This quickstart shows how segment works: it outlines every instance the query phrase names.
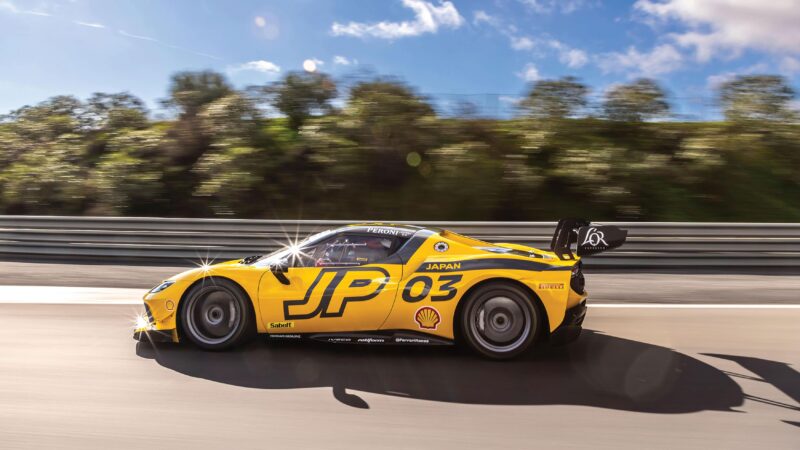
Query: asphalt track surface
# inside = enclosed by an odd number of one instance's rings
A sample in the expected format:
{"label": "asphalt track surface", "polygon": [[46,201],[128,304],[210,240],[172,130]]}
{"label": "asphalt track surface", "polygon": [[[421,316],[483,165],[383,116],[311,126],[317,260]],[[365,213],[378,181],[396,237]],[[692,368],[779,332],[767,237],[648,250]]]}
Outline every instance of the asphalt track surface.
{"label": "asphalt track surface", "polygon": [[[211,354],[180,344],[138,344],[131,339],[133,317],[142,309],[132,304],[101,304],[116,299],[121,303],[174,272],[148,267],[152,277],[143,287],[129,280],[142,275],[141,268],[103,272],[98,268],[83,268],[84,278],[96,283],[78,283],[82,271],[46,264],[15,276],[0,262],[0,286],[0,306],[0,448],[445,448],[800,448],[800,298],[797,277],[643,274],[591,274],[588,281],[593,301],[607,306],[590,308],[582,337],[572,347],[540,347],[517,361],[490,362],[454,348],[377,348],[256,342],[238,351]],[[36,298],[47,285],[65,304],[39,304]],[[60,289],[60,285],[131,289]],[[618,292],[645,284],[636,294]],[[714,286],[726,294],[713,295]],[[647,300],[637,293],[648,291]]]}

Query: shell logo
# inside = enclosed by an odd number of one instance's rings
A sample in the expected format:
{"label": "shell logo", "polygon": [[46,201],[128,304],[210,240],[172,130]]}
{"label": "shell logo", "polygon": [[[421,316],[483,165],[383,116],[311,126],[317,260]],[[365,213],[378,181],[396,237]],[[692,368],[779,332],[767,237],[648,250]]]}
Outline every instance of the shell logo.
{"label": "shell logo", "polygon": [[434,308],[429,306],[425,306],[418,309],[414,316],[414,318],[418,325],[420,329],[425,329],[436,330],[437,327],[441,320],[439,312]]}

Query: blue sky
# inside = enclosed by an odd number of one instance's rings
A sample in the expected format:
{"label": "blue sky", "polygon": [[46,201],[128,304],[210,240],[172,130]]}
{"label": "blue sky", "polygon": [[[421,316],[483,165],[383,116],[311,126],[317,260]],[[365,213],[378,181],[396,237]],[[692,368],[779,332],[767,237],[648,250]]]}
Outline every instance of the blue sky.
{"label": "blue sky", "polygon": [[97,91],[111,92],[128,91],[143,98],[154,110],[165,95],[169,75],[178,70],[213,69],[225,73],[236,86],[271,82],[291,70],[303,70],[304,62],[339,79],[365,71],[400,77],[424,93],[438,98],[445,94],[474,95],[480,104],[483,93],[500,103],[510,104],[536,79],[575,75],[591,86],[598,97],[609,87],[641,76],[655,77],[669,90],[679,114],[707,116],[714,86],[738,73],[783,73],[796,88],[800,79],[800,3],[796,0],[644,0],[630,1],[592,0],[448,0],[260,0],[223,1],[201,0],[0,0],[0,114],[62,93],[84,98]]}

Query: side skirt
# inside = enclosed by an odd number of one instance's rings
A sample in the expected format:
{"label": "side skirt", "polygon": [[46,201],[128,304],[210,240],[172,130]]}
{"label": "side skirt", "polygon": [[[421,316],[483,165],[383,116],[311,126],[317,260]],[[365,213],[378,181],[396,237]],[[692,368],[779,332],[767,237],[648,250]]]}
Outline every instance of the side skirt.
{"label": "side skirt", "polygon": [[453,341],[447,339],[436,337],[423,333],[408,331],[369,331],[365,332],[337,333],[306,333],[266,334],[267,341],[294,341],[307,340],[330,343],[343,344],[391,345],[453,345]]}

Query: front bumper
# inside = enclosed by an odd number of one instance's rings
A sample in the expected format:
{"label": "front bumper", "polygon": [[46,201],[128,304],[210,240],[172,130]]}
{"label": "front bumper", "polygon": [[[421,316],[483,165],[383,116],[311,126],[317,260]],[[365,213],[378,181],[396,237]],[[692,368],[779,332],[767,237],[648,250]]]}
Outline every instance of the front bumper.
{"label": "front bumper", "polygon": [[133,332],[133,339],[141,342],[177,342],[174,336],[174,330],[156,330],[143,327],[144,328],[138,328]]}
{"label": "front bumper", "polygon": [[567,310],[562,324],[551,333],[550,340],[551,344],[556,345],[562,345],[570,343],[576,340],[580,335],[587,310],[586,298],[578,304]]}
{"label": "front bumper", "polygon": [[178,342],[176,330],[172,329],[162,330],[155,329],[155,322],[150,307],[145,303],[145,316],[140,316],[137,322],[142,322],[142,324],[135,329],[133,335],[134,340],[142,342]]}

